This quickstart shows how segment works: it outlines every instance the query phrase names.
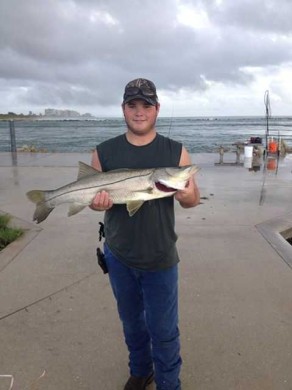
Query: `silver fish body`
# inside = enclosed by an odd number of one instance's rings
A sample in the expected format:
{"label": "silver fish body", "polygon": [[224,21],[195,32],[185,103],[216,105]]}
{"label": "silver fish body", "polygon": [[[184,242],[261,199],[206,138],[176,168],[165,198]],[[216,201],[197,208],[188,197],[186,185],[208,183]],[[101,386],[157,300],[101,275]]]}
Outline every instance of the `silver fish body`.
{"label": "silver fish body", "polygon": [[48,191],[34,190],[28,192],[27,196],[32,202],[36,203],[36,209],[34,213],[33,220],[39,223],[46,219],[50,212],[57,206],[63,203],[70,203],[68,216],[76,214],[90,204],[98,192],[103,191],[107,191],[114,204],[126,204],[128,212],[130,216],[134,215],[139,209],[145,201],[156,199],[173,195],[176,191],[185,188],[187,182],[192,175],[198,171],[198,168],[194,165],[183,167],[160,168],[144,169],[122,169],[105,172],[99,172],[92,167],[79,161],[79,171],[77,180],[57,189]]}

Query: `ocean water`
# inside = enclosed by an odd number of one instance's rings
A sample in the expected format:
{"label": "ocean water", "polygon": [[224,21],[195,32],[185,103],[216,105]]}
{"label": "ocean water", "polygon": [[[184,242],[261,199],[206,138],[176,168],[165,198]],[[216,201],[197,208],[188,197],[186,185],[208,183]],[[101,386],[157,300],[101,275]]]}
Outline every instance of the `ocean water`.
{"label": "ocean water", "polygon": [[[190,153],[213,153],[220,145],[229,146],[236,142],[246,142],[252,137],[262,137],[264,143],[267,127],[270,136],[283,138],[292,147],[292,117],[273,117],[268,120],[264,117],[202,117],[158,118],[157,129],[161,134],[182,142]],[[94,120],[53,120],[15,121],[16,147],[20,148],[26,145],[33,145],[37,148],[45,149],[49,152],[88,152],[94,149],[96,144],[125,132],[125,126],[122,118],[102,118]],[[10,139],[9,122],[0,120],[0,151],[10,151]]]}

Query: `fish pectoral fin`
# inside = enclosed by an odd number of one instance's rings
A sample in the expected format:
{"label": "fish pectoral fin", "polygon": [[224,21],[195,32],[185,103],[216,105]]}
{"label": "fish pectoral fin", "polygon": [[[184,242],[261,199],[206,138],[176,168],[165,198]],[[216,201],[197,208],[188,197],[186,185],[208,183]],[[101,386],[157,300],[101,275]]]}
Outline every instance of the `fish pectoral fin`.
{"label": "fish pectoral fin", "polygon": [[79,169],[78,173],[77,180],[79,180],[83,178],[91,175],[95,175],[100,173],[102,173],[91,166],[88,165],[80,161],[79,162]]}
{"label": "fish pectoral fin", "polygon": [[137,201],[133,201],[127,202],[127,210],[129,214],[129,216],[133,216],[140,208],[143,205],[144,201],[139,200]]}
{"label": "fish pectoral fin", "polygon": [[87,205],[76,203],[74,203],[69,206],[68,216],[71,216],[76,214],[83,210],[86,206]]}

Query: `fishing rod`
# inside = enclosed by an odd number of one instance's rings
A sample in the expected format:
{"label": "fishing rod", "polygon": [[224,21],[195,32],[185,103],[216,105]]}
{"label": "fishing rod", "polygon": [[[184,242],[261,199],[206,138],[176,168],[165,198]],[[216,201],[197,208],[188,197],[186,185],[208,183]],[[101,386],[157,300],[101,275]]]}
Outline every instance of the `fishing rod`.
{"label": "fishing rod", "polygon": [[265,109],[266,121],[266,147],[264,153],[264,159],[263,176],[263,180],[260,194],[259,205],[261,205],[264,203],[266,194],[266,190],[265,186],[267,170],[268,152],[268,146],[269,126],[269,119],[271,116],[271,108],[270,103],[269,92],[270,91],[266,90],[264,96],[264,103],[266,110]]}
{"label": "fishing rod", "polygon": [[266,193],[265,183],[266,179],[266,174],[267,170],[266,163],[264,163],[263,172],[263,178],[261,190],[260,195],[259,204],[260,206],[263,205],[264,201],[265,201]]}
{"label": "fishing rod", "polygon": [[174,106],[172,103],[172,108],[171,117],[168,133],[168,137],[170,137],[170,133],[172,128],[173,118]]}
{"label": "fishing rod", "polygon": [[271,116],[271,110],[269,94],[269,90],[266,90],[265,93],[264,98],[264,102],[266,109],[266,154],[268,150],[268,145],[269,127],[269,119]]}

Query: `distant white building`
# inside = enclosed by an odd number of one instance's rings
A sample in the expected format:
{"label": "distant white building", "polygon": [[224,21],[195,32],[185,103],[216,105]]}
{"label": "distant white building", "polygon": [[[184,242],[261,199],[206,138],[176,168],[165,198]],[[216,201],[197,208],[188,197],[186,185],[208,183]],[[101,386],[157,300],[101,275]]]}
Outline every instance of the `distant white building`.
{"label": "distant white building", "polygon": [[48,117],[67,118],[77,118],[81,116],[79,112],[72,110],[63,110],[55,109],[47,108],[49,109],[45,109],[45,116]]}

